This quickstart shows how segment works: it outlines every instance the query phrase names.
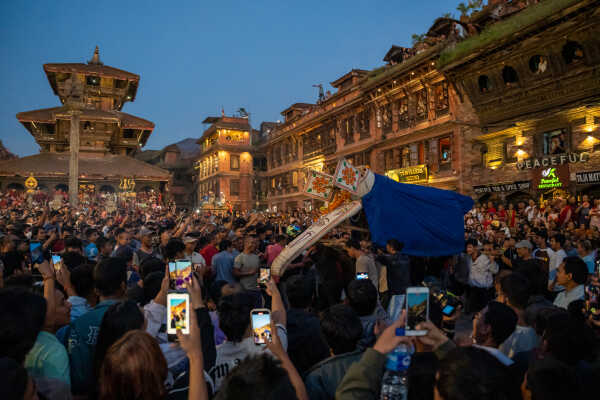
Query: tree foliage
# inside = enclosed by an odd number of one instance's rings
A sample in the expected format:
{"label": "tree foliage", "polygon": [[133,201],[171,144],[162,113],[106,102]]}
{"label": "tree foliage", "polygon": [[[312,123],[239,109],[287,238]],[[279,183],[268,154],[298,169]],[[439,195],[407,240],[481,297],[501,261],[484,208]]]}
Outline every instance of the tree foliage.
{"label": "tree foliage", "polygon": [[412,36],[411,37],[413,46],[424,41],[426,36],[425,34],[412,34]]}
{"label": "tree foliage", "polygon": [[461,12],[461,16],[464,15],[470,15],[474,13],[475,12],[480,11],[483,5],[483,0],[468,0],[467,5],[463,2],[459,3],[457,7],[457,11]]}

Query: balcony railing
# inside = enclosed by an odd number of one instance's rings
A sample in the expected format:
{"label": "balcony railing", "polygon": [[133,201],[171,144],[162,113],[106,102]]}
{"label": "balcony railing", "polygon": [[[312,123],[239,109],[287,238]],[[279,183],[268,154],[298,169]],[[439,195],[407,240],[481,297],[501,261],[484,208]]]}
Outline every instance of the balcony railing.
{"label": "balcony railing", "polygon": [[334,142],[333,144],[320,148],[306,152],[305,152],[303,157],[305,160],[314,157],[322,155],[327,155],[335,153],[336,149],[336,146]]}

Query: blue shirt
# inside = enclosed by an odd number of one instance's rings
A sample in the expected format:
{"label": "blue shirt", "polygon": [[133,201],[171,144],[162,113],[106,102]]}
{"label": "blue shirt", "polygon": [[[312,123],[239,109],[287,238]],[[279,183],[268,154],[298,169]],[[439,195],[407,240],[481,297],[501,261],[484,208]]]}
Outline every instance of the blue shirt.
{"label": "blue shirt", "polygon": [[87,245],[84,250],[85,257],[89,259],[94,261],[97,260],[97,259],[99,252],[96,245],[92,242]]}
{"label": "blue shirt", "polygon": [[222,280],[229,283],[233,283],[236,281],[232,273],[234,262],[234,258],[232,253],[226,251],[222,251],[213,256],[212,265],[216,272],[216,281]]}
{"label": "blue shirt", "polygon": [[594,271],[595,267],[594,257],[593,253],[591,253],[581,259],[586,263],[588,269],[588,273],[592,274],[596,271]]}
{"label": "blue shirt", "polygon": [[583,300],[585,297],[585,290],[584,285],[578,285],[570,291],[563,291],[559,293],[553,303],[557,307],[568,309],[569,304],[574,301],[579,300]]}
{"label": "blue shirt", "polygon": [[86,394],[93,383],[93,361],[94,353],[100,327],[104,314],[109,307],[117,302],[117,300],[106,300],[97,304],[93,309],[79,317],[69,325],[69,331],[67,335],[67,350],[71,367],[71,378],[72,390],[74,394]]}
{"label": "blue shirt", "polygon": [[53,334],[41,330],[33,347],[26,356],[24,365],[30,375],[34,378],[47,378],[59,380],[70,386],[70,376],[69,359],[65,348]]}
{"label": "blue shirt", "polygon": [[71,322],[72,322],[92,309],[88,303],[86,299],[78,296],[71,296],[66,300],[72,305],[70,316]]}

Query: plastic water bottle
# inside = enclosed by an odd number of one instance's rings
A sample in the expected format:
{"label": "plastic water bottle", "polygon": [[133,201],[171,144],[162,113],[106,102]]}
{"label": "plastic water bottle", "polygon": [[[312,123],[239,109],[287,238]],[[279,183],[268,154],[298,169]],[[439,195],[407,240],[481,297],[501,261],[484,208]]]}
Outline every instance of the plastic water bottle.
{"label": "plastic water bottle", "polygon": [[408,396],[408,378],[407,373],[410,365],[412,352],[412,346],[401,344],[387,356],[386,369],[383,377],[380,395],[380,400],[406,400]]}

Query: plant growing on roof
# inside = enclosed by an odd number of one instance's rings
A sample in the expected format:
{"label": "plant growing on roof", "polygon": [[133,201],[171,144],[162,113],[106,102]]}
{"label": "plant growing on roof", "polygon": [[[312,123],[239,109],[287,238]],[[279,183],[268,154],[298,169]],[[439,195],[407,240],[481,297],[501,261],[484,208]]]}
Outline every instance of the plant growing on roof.
{"label": "plant growing on roof", "polygon": [[481,11],[480,10],[483,4],[483,0],[468,0],[467,5],[463,2],[459,3],[457,7],[457,11],[461,12],[461,16],[467,16],[471,15],[475,12]]}
{"label": "plant growing on roof", "polygon": [[426,34],[412,34],[412,36],[411,37],[413,46],[420,43],[424,42],[425,38],[426,38]]}
{"label": "plant growing on roof", "polygon": [[467,15],[468,11],[469,11],[469,7],[466,7],[468,6],[464,4],[466,3],[460,2],[456,9],[461,13],[461,17],[463,15]]}

